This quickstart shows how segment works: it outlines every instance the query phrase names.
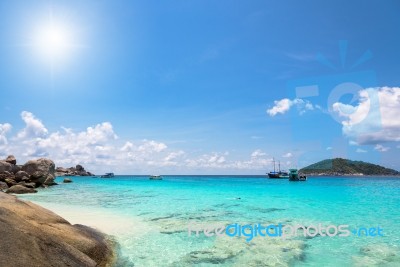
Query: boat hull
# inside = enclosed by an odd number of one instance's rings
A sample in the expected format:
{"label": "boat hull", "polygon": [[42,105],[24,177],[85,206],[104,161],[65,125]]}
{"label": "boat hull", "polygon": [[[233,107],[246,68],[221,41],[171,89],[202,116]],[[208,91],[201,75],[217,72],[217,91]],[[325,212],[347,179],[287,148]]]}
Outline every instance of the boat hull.
{"label": "boat hull", "polygon": [[268,177],[271,179],[288,179],[289,177],[288,175],[280,173],[268,173]]}

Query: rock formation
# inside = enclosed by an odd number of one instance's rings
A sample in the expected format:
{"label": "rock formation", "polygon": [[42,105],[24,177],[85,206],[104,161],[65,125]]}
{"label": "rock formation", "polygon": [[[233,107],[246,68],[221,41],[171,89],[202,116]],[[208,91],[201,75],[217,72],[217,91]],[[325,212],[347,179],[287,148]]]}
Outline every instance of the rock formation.
{"label": "rock formation", "polygon": [[[17,161],[14,155],[10,155],[4,160],[0,160],[0,191],[5,191],[8,193],[22,194],[23,193],[33,193],[38,192],[33,188],[50,186],[58,184],[54,181],[56,176],[93,176],[93,174],[85,170],[85,168],[81,165],[76,165],[76,167],[65,168],[61,167],[55,168],[55,164],[51,159],[41,158],[34,160],[30,160],[23,165],[16,165]],[[65,179],[63,183],[73,182],[69,179]]]}
{"label": "rock formation", "polygon": [[90,172],[86,171],[83,166],[79,165],[76,165],[76,167],[65,168],[61,167],[57,167],[56,170],[56,176],[93,176],[95,175]]}
{"label": "rock formation", "polygon": [[0,191],[0,212],[1,216],[0,225],[0,249],[1,253],[0,262],[0,266],[26,266],[57,267],[65,266],[76,267],[100,267],[113,266],[116,258],[115,251],[115,244],[105,235],[89,227],[81,225],[72,225],[62,218],[52,212],[32,203],[19,200],[14,196],[5,194]]}
{"label": "rock formation", "polygon": [[5,160],[0,160],[0,191],[5,190],[9,193],[21,194],[22,193],[33,193],[38,192],[32,188],[43,187],[57,184],[54,182],[55,176],[55,165],[53,161],[49,159],[42,158],[35,160],[31,160],[26,163],[22,166],[16,165],[17,161],[13,155],[9,155]]}

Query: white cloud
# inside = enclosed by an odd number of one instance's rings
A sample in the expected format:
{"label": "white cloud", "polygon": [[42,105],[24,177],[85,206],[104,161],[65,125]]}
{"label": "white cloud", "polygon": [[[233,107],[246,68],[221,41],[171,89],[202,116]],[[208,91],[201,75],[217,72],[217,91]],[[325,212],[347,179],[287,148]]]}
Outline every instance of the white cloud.
{"label": "white cloud", "polygon": [[142,145],[141,144],[138,148],[138,151],[142,152],[151,153],[156,152],[160,152],[166,149],[167,149],[167,145],[166,145],[163,143],[159,143],[153,140],[149,140],[151,141],[144,139]]}
{"label": "white cloud", "polygon": [[259,149],[258,149],[256,150],[253,152],[252,151],[251,157],[259,157],[264,156],[267,154],[263,152]]}
{"label": "white cloud", "polygon": [[359,144],[376,144],[386,142],[400,142],[400,88],[396,87],[381,87],[379,88],[370,88],[359,91],[359,103],[355,106],[350,105],[337,102],[333,104],[333,111],[337,113],[342,119],[342,130],[344,135],[350,138],[355,142]]}
{"label": "white cloud", "polygon": [[289,152],[283,155],[282,156],[282,157],[287,158],[291,158],[293,156],[292,153]]}
{"label": "white cloud", "polygon": [[0,124],[0,145],[4,145],[8,144],[8,141],[6,136],[8,132],[10,132],[12,128],[11,124],[7,123],[3,124]]}
{"label": "white cloud", "polygon": [[328,151],[334,149],[331,147],[327,147],[326,150]]}
{"label": "white cloud", "polygon": [[266,153],[258,149],[241,159],[232,159],[235,155],[231,156],[229,152],[215,152],[199,155],[168,147],[165,143],[154,140],[123,140],[119,139],[110,122],[103,122],[80,131],[62,127],[59,131],[49,132],[43,123],[30,112],[22,112],[21,117],[25,124],[24,128],[9,138],[5,136],[10,134],[12,126],[8,123],[0,124],[0,153],[2,157],[8,154],[14,154],[21,163],[33,158],[46,157],[53,159],[57,166],[69,167],[81,163],[87,170],[98,174],[111,171],[118,173],[141,173],[145,174],[154,173],[188,173],[195,172],[208,173],[229,172],[264,173],[266,166],[271,165],[271,159],[266,157]]}
{"label": "white cloud", "polygon": [[121,149],[121,151],[130,151],[134,150],[134,146],[133,143],[132,143],[128,141],[127,141]]}
{"label": "white cloud", "polygon": [[20,139],[28,138],[41,137],[45,136],[48,132],[48,131],[40,120],[36,118],[35,117],[32,113],[25,111],[24,110],[21,114],[21,118],[25,123],[25,128],[18,133],[17,138]]}
{"label": "white cloud", "polygon": [[164,160],[169,162],[175,160],[181,156],[185,154],[184,151],[180,150],[181,151],[172,152],[168,154],[165,158],[166,159]]}
{"label": "white cloud", "polygon": [[282,99],[274,101],[274,106],[266,111],[271,117],[272,117],[278,114],[283,114],[287,112],[292,108],[290,107],[296,106],[300,115],[304,114],[307,110],[314,110],[314,107],[309,101],[297,98],[291,100],[287,98]]}
{"label": "white cloud", "polygon": [[391,148],[387,147],[386,147],[380,144],[376,144],[378,145],[375,145],[374,149],[380,152],[386,152]]}
{"label": "white cloud", "polygon": [[359,148],[357,148],[356,151],[358,153],[366,153],[369,151]]}

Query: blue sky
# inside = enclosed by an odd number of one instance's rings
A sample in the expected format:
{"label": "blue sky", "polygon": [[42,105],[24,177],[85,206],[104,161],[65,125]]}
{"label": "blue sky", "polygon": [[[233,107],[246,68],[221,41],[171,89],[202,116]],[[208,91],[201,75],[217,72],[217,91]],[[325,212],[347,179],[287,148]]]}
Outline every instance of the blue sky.
{"label": "blue sky", "polygon": [[[0,154],[12,153],[22,160],[43,156],[53,158],[58,165],[84,164],[95,172],[112,170],[124,173],[245,173],[263,174],[271,168],[271,157],[279,159],[285,167],[301,167],[322,159],[338,156],[374,162],[399,169],[400,123],[396,122],[400,111],[399,51],[400,43],[400,4],[396,1],[323,1],[136,1],[1,1],[0,6],[0,89]],[[36,41],[43,27],[49,24],[50,19],[67,29],[69,49],[60,53],[57,58],[38,52]],[[300,92],[314,90],[314,95]],[[359,59],[366,60],[352,67]],[[332,62],[330,67],[323,63]],[[355,97],[352,102],[351,91]]]}

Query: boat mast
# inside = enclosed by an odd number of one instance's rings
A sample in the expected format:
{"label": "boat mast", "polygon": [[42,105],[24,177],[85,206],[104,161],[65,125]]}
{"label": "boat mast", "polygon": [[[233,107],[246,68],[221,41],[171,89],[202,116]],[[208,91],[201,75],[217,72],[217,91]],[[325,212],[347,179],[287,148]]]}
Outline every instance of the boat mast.
{"label": "boat mast", "polygon": [[280,165],[280,161],[278,161],[279,172],[281,172]]}
{"label": "boat mast", "polygon": [[273,157],[274,170],[274,174],[276,172],[275,167],[275,159]]}

